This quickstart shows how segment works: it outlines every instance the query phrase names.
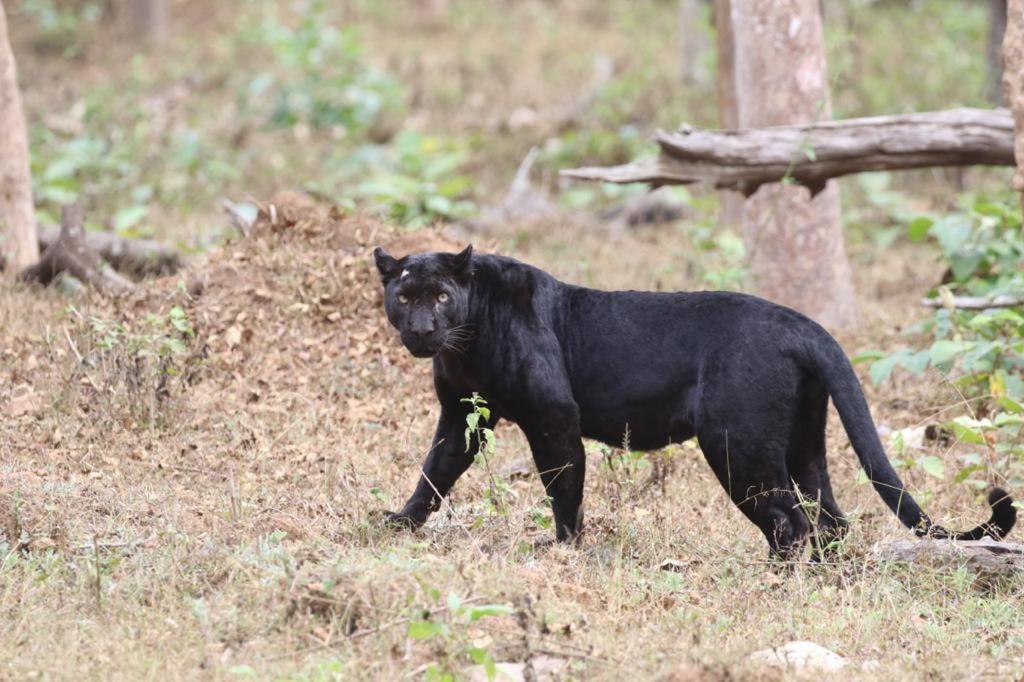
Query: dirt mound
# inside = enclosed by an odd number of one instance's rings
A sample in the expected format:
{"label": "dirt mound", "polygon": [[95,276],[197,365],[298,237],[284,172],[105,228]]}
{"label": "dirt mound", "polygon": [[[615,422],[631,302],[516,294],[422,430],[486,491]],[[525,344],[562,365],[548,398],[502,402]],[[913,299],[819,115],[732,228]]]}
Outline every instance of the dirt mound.
{"label": "dirt mound", "polygon": [[[301,193],[281,192],[261,207],[250,236],[221,247],[186,275],[184,291],[179,278],[158,283],[137,295],[129,306],[147,314],[174,304],[183,308],[205,357],[203,377],[250,403],[319,383],[326,392],[343,390],[328,380],[351,386],[355,378],[366,380],[382,366],[408,371],[414,360],[399,347],[383,313],[381,291],[371,252],[379,244],[398,256],[422,250],[457,250],[462,247],[432,228],[411,233],[364,216],[346,215],[333,208],[323,208]],[[366,416],[368,409],[359,395],[345,395],[354,416]]]}

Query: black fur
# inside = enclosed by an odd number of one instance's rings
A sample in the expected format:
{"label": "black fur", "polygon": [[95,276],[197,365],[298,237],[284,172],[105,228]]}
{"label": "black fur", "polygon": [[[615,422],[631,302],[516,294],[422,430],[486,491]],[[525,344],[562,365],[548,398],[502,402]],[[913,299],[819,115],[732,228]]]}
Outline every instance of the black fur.
{"label": "black fur", "polygon": [[[990,496],[991,520],[965,533],[952,533],[932,523],[907,491],[886,457],[859,383],[841,347],[821,326],[795,311],[751,296],[724,292],[668,293],[598,291],[562,283],[540,270],[507,257],[473,254],[471,247],[459,254],[426,253],[395,260],[379,248],[373,253],[384,284],[386,312],[408,349],[418,357],[433,357],[434,382],[441,409],[437,431],[416,490],[392,521],[414,527],[422,524],[473,461],[477,443],[466,449],[463,435],[468,407],[461,399],[479,391],[492,408],[490,426],[505,418],[523,428],[553,507],[558,540],[572,540],[581,532],[585,461],[581,436],[620,446],[627,431],[631,448],[647,451],[696,437],[707,461],[735,504],[766,536],[773,556],[794,557],[810,536],[817,555],[845,532],[848,523],[833,496],[824,455],[827,402],[832,398],[861,463],[880,496],[903,523],[921,536],[963,539],[1005,536],[1017,516],[1007,493],[995,489]],[[813,512],[801,500],[815,503]]]}

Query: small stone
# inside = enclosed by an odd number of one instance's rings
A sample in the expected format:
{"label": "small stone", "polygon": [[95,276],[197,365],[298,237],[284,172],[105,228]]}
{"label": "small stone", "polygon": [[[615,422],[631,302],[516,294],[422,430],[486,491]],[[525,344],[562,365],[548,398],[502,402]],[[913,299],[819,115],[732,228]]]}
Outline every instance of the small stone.
{"label": "small stone", "polygon": [[771,667],[794,671],[814,671],[829,672],[841,670],[847,665],[847,660],[841,656],[813,642],[805,641],[792,641],[781,646],[754,652],[747,657],[749,661],[766,665]]}

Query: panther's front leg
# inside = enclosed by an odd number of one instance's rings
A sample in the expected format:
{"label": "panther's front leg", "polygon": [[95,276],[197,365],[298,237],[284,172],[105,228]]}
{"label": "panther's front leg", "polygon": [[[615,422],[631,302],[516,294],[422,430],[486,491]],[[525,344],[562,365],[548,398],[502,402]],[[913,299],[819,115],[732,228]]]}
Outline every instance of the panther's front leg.
{"label": "panther's front leg", "polygon": [[574,402],[565,401],[554,404],[538,404],[528,418],[520,420],[520,424],[529,442],[536,465],[546,491],[551,499],[558,541],[576,541],[583,530],[582,502],[585,477],[585,454],[581,438],[578,406]]}
{"label": "panther's front leg", "polygon": [[[466,416],[469,410],[453,406],[451,408],[443,407],[433,441],[433,446],[424,463],[419,481],[413,493],[400,512],[388,514],[388,521],[393,524],[405,526],[414,529],[423,525],[430,513],[438,510],[444,497],[448,495],[457,480],[471,465],[480,445],[475,434],[472,434],[468,450],[465,442]],[[497,420],[493,415],[489,423],[481,425],[492,429]]]}

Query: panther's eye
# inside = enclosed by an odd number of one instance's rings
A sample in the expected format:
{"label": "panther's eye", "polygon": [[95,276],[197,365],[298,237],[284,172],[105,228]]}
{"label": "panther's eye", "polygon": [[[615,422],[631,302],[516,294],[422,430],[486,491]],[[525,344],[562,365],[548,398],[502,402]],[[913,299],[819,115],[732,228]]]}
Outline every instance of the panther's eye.
{"label": "panther's eye", "polygon": [[438,295],[437,299],[439,303],[447,303],[449,300],[449,295],[443,292]]}
{"label": "panther's eye", "polygon": [[403,294],[399,294],[397,298],[399,302],[403,304],[407,304],[409,302],[409,298],[405,295]]}

